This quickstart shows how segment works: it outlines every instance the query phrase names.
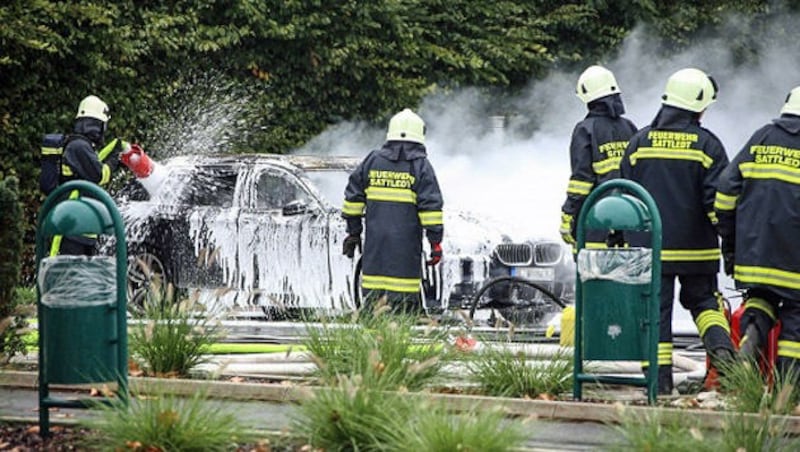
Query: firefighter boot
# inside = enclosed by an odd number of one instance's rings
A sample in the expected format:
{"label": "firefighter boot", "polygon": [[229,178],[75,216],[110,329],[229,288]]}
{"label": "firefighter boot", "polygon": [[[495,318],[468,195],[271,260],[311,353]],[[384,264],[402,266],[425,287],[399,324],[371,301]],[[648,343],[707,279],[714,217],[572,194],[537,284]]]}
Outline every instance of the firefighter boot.
{"label": "firefighter boot", "polygon": [[739,343],[739,359],[745,361],[755,363],[759,361],[763,355],[763,336],[760,331],[757,324],[754,322],[747,325],[745,330]]}
{"label": "firefighter boot", "polygon": [[704,345],[710,360],[710,365],[717,369],[718,375],[724,375],[725,371],[732,366],[736,358],[736,353],[730,336],[726,330],[719,326],[714,325],[708,329],[702,339]]}
{"label": "firefighter boot", "polygon": [[658,371],[658,391],[657,389],[659,395],[671,395],[673,390],[673,370],[671,365],[667,366],[659,366]]}

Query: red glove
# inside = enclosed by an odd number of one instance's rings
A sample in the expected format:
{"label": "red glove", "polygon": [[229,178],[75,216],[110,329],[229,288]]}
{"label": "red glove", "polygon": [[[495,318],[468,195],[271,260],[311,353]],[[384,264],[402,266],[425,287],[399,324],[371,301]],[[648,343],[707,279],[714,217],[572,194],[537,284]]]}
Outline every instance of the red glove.
{"label": "red glove", "polygon": [[126,166],[139,178],[145,178],[152,173],[154,166],[153,162],[150,159],[144,152],[140,145],[133,143],[130,148],[121,154],[120,161]]}
{"label": "red glove", "polygon": [[427,265],[431,266],[435,266],[439,263],[441,259],[443,254],[441,244],[440,242],[432,242],[431,245],[430,260],[427,261]]}

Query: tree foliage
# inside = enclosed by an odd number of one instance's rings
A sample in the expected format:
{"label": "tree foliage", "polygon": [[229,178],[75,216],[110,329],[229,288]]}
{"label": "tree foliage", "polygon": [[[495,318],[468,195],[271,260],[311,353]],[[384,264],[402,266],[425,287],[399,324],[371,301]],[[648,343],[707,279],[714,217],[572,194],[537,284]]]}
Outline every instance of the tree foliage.
{"label": "tree foliage", "polygon": [[[26,242],[31,244],[35,213],[40,200],[34,182],[38,176],[37,148],[42,133],[69,130],[78,101],[90,93],[107,100],[112,109],[111,133],[145,143],[157,141],[175,121],[174,112],[164,108],[164,100],[187,89],[197,75],[212,71],[221,74],[230,90],[248,99],[250,133],[235,137],[234,149],[284,153],[299,146],[334,122],[351,119],[379,121],[402,107],[415,106],[430,92],[469,86],[514,92],[554,68],[573,69],[608,58],[638,23],[650,24],[667,51],[689,46],[696,37],[723,25],[725,17],[733,12],[746,14],[749,28],[756,29],[794,5],[786,0],[727,0],[658,2],[654,0],[497,0],[491,3],[479,0],[79,0],[68,2],[52,0],[5,0],[0,7],[0,149],[3,153],[0,171],[14,168],[21,180],[28,227]],[[758,57],[756,39],[744,33],[735,43],[743,60]]]}

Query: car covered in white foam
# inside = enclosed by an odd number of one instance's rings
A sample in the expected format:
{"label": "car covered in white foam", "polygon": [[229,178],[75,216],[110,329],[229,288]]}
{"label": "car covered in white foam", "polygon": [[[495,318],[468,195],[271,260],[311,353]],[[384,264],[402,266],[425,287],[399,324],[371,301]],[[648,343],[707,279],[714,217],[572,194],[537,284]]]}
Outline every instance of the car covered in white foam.
{"label": "car covered in white foam", "polygon": [[[257,154],[221,156],[177,157],[158,164],[163,180],[156,189],[134,179],[116,195],[125,224],[129,251],[130,302],[137,305],[153,279],[157,279],[185,289],[200,289],[211,302],[245,312],[272,316],[311,309],[332,312],[348,312],[359,307],[361,292],[359,258],[349,259],[340,252],[346,232],[340,209],[348,174],[359,164],[361,158]],[[512,241],[498,225],[465,212],[449,211],[445,202],[444,259],[435,269],[423,267],[424,279],[420,289],[428,313],[442,313],[458,309],[469,309],[478,293],[490,280],[511,276],[537,282],[533,285],[520,285],[508,278],[481,292],[484,302],[478,306],[496,309],[508,320],[546,321],[549,316],[541,314],[546,302],[537,287],[561,299],[570,295],[574,279],[574,267],[568,247],[551,240]],[[553,311],[552,302],[546,311]]]}

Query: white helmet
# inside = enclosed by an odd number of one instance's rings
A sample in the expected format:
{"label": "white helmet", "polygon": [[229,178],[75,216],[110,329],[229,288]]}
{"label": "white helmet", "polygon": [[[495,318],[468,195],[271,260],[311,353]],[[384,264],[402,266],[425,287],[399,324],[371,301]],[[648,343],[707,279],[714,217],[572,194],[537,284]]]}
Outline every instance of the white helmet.
{"label": "white helmet", "polygon": [[687,68],[678,71],[671,75],[666,84],[665,91],[662,97],[663,104],[694,112],[702,112],[712,103],[716,101],[718,89],[715,80],[702,71],[694,68]]}
{"label": "white helmet", "polygon": [[576,94],[584,103],[588,103],[597,99],[608,95],[620,93],[620,89],[613,73],[604,67],[598,65],[594,65],[587,68],[579,77],[576,88]]}
{"label": "white helmet", "polygon": [[787,97],[784,105],[779,112],[782,114],[789,114],[796,115],[800,116],[800,85],[791,90]]}
{"label": "white helmet", "polygon": [[109,119],[109,110],[106,103],[96,96],[91,95],[86,97],[80,102],[76,118],[87,117],[95,118],[105,123],[107,123]]}
{"label": "white helmet", "polygon": [[392,117],[390,120],[386,137],[387,141],[392,140],[409,141],[424,144],[425,140],[425,134],[426,130],[424,121],[410,109],[406,108]]}

